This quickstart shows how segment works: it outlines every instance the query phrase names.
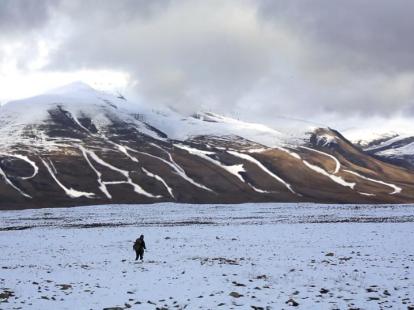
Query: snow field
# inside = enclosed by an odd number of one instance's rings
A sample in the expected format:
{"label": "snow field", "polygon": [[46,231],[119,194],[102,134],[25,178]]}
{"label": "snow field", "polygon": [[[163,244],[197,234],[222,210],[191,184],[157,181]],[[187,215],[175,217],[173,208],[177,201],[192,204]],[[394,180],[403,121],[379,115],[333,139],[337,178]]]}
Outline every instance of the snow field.
{"label": "snow field", "polygon": [[[414,269],[414,206],[339,206],[279,204],[211,205],[158,204],[147,206],[103,206],[62,209],[51,209],[2,212],[0,224],[0,294],[8,290],[13,295],[0,301],[0,309],[101,309],[107,307],[142,309],[250,309],[254,307],[266,309],[288,309],[296,307],[300,309],[346,309],[350,308],[373,309],[389,308],[404,309],[413,304]],[[134,262],[133,242],[143,232],[149,250],[145,253],[144,262]],[[31,229],[19,230],[23,225],[33,225]]]}

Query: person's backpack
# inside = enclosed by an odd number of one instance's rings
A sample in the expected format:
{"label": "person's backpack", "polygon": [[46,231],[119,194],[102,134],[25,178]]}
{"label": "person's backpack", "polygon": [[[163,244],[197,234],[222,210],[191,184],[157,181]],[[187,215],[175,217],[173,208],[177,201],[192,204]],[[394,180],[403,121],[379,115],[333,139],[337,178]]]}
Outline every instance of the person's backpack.
{"label": "person's backpack", "polygon": [[134,250],[137,250],[141,248],[142,246],[142,241],[141,239],[137,239],[134,244],[133,247]]}

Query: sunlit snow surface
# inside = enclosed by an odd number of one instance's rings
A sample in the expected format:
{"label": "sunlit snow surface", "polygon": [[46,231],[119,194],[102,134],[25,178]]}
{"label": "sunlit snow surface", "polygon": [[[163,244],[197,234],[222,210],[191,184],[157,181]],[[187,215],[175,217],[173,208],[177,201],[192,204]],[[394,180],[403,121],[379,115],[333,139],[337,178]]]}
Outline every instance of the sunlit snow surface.
{"label": "sunlit snow surface", "polygon": [[[414,304],[414,205],[376,206],[353,205],[275,204],[211,205],[167,204],[126,206],[114,205],[89,207],[16,211],[2,211],[0,219],[0,292],[11,291],[13,296],[0,300],[0,309],[100,309],[114,306],[136,309],[183,309],[249,309],[253,306],[271,309],[296,308],[285,303],[293,300],[299,304],[298,309],[379,309],[383,308],[404,309]],[[148,249],[142,262],[134,262],[133,242],[140,234],[144,234]]]}
{"label": "sunlit snow surface", "polygon": [[50,121],[50,111],[60,107],[67,112],[76,124],[86,132],[92,135],[89,130],[82,125],[79,119],[83,117],[88,117],[96,128],[100,137],[105,134],[106,129],[117,119],[121,120],[135,127],[140,132],[159,140],[165,139],[149,129],[146,124],[151,125],[166,134],[169,138],[183,141],[187,139],[201,135],[217,136],[225,138],[238,136],[270,147],[302,143],[315,126],[306,122],[280,118],[275,117],[275,129],[261,124],[246,122],[212,113],[200,113],[197,117],[182,115],[166,107],[155,109],[149,104],[131,102],[110,94],[96,90],[81,82],[76,82],[41,95],[25,99],[10,102],[0,107],[0,151],[7,151],[11,147],[22,146],[35,147],[48,150],[57,149],[65,144],[61,139],[57,141],[48,137],[39,127]]}

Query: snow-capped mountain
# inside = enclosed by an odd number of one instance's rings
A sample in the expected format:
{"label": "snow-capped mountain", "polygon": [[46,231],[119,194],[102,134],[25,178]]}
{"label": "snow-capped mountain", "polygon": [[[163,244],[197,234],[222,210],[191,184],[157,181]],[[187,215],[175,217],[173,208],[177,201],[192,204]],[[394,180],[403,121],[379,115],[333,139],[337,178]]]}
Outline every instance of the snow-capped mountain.
{"label": "snow-capped mountain", "polygon": [[82,83],[75,83],[39,96],[4,104],[0,110],[0,208],[26,208],[115,203],[146,203],[168,201],[207,203],[224,203],[280,201],[347,202],[365,203],[396,202],[414,202],[414,174],[406,169],[381,161],[356,147],[338,132],[328,128],[319,128],[304,122],[276,118],[273,128],[259,124],[249,123],[212,113],[200,113],[190,116],[184,116],[169,109],[157,109],[132,103],[123,98],[98,91]]}
{"label": "snow-capped mountain", "polygon": [[365,151],[377,157],[392,163],[409,168],[410,169],[414,169],[414,135],[395,135],[397,136],[392,136],[388,139],[385,139],[379,143],[372,144],[365,148]]}
{"label": "snow-capped mountain", "polygon": [[354,143],[360,147],[366,152],[382,160],[413,170],[414,168],[414,129],[395,130],[384,130],[375,132],[375,131],[367,129],[363,130],[354,130],[346,133],[346,136]]}

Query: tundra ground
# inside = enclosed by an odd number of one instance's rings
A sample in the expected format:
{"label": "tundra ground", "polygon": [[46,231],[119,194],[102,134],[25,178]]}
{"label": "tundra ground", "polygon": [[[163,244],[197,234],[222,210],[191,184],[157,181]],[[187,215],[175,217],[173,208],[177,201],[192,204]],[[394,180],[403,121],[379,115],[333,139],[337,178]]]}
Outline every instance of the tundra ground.
{"label": "tundra ground", "polygon": [[[266,204],[222,205],[188,205],[167,203],[152,205],[112,205],[59,209],[46,209],[0,212],[0,309],[185,309],[388,309],[411,309],[414,305],[414,206],[366,205]],[[144,233],[148,250],[142,263],[134,261],[133,240]]]}

